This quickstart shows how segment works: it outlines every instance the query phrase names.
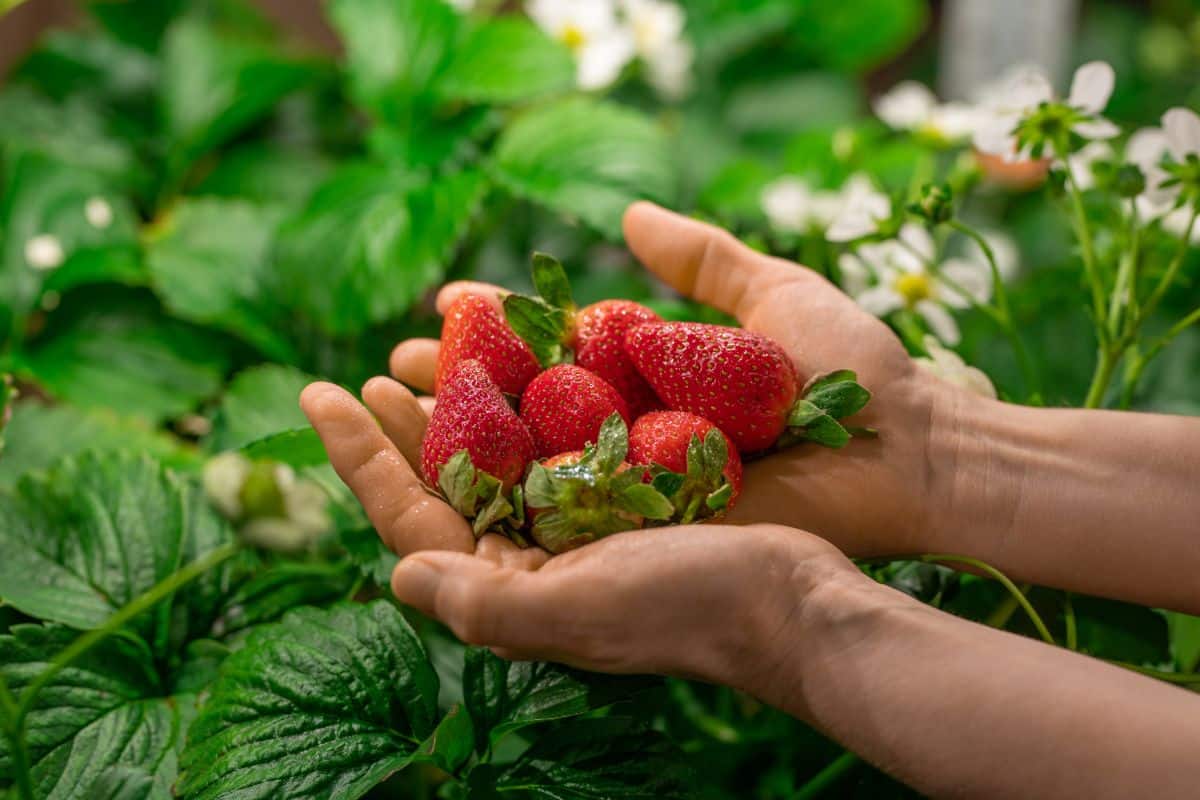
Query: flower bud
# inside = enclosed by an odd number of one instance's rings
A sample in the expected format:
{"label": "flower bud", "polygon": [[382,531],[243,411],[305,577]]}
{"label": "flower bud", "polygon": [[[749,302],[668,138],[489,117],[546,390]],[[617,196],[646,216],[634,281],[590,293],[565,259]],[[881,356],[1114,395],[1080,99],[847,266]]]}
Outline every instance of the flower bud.
{"label": "flower bud", "polygon": [[240,452],[226,452],[213,457],[203,468],[203,483],[205,492],[210,501],[225,517],[238,525],[240,535],[248,542],[256,546],[278,551],[291,552],[306,548],[330,527],[324,490],[316,482],[298,477],[290,466],[272,461],[253,461]]}
{"label": "flower bud", "polygon": [[1123,164],[1115,170],[1112,180],[1112,185],[1117,194],[1124,198],[1132,198],[1144,193],[1146,186],[1146,177],[1139,167],[1133,164]]}
{"label": "flower bud", "polygon": [[950,220],[953,216],[953,197],[949,186],[942,184],[927,184],[922,188],[920,197],[907,209],[914,215],[923,219],[932,225],[942,224]]}

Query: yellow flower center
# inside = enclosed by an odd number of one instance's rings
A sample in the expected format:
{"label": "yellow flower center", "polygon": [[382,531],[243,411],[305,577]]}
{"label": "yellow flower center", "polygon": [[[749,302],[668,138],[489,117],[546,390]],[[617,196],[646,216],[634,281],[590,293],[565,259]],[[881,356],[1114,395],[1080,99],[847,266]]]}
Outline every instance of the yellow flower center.
{"label": "yellow flower center", "polygon": [[921,301],[931,298],[933,294],[933,286],[929,277],[923,273],[903,273],[896,278],[892,288],[903,298],[906,305],[911,308]]}
{"label": "yellow flower center", "polygon": [[568,24],[561,30],[559,38],[566,46],[573,51],[578,51],[586,43],[586,37],[583,31],[577,26],[573,24]]}

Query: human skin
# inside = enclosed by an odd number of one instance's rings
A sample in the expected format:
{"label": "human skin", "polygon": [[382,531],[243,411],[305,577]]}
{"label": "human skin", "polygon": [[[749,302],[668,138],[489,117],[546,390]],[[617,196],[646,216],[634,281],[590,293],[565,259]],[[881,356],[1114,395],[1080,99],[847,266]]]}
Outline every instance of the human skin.
{"label": "human skin", "polygon": [[[446,621],[464,639],[515,658],[552,659],[596,670],[689,676],[738,687],[815,725],[873,762],[927,793],[939,796],[1186,796],[1200,779],[1192,745],[1200,733],[1200,697],[1099,662],[934,611],[868,579],[843,554],[869,556],[948,552],[979,558],[1024,581],[1200,613],[1200,549],[1193,544],[1200,516],[1200,422],[1184,418],[1109,412],[1029,409],[975,397],[918,369],[890,330],[810,270],[748,250],[726,233],[645,203],[628,210],[624,227],[630,248],[649,269],[678,291],[728,312],[785,347],[804,376],[841,366],[855,369],[876,398],[854,422],[880,429],[878,440],[857,440],[840,452],[800,447],[747,465],[744,495],[726,524],[624,533],[554,558],[489,535],[476,542],[465,521],[423,487],[414,470],[429,403],[394,381],[376,377],[362,391],[373,415],[345,391],[326,383],[310,385],[301,399],[337,470],[358,497],[387,544],[405,557],[392,577],[398,598]],[[418,339],[401,344],[391,358],[393,375],[420,390],[430,386],[438,344]],[[453,283],[438,296],[442,310],[462,291],[497,298],[494,286]]]}

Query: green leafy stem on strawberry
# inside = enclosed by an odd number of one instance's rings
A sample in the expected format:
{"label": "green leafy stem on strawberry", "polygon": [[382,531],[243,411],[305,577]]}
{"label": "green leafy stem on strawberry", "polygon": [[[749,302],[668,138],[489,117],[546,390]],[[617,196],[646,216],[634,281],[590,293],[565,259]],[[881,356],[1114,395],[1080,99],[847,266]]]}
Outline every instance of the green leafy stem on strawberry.
{"label": "green leafy stem on strawberry", "polygon": [[801,397],[792,408],[787,419],[787,429],[777,444],[777,448],[784,448],[803,441],[809,441],[831,448],[840,448],[848,444],[853,434],[868,437],[875,437],[878,432],[871,428],[843,426],[841,420],[858,413],[867,405],[873,395],[858,382],[856,373],[850,370],[837,370],[812,377],[803,390]]}

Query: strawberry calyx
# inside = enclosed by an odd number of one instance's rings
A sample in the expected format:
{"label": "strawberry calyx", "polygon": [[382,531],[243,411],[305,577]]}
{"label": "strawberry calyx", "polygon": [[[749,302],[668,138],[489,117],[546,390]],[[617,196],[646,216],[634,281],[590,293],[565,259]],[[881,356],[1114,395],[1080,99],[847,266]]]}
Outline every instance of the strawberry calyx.
{"label": "strawberry calyx", "polygon": [[628,431],[621,415],[614,413],[604,422],[594,445],[587,446],[577,458],[569,458],[552,466],[532,464],[524,486],[524,497],[532,524],[531,535],[540,546],[553,553],[561,553],[614,533],[639,528],[648,520],[668,521],[674,512],[672,503],[651,485],[643,482],[645,467],[632,467],[625,462],[628,451]]}
{"label": "strawberry calyx", "polygon": [[875,436],[878,432],[869,428],[847,427],[839,421],[860,412],[871,399],[871,392],[857,382],[856,373],[850,370],[838,370],[814,376],[801,391],[801,396],[790,410],[787,421],[787,429],[778,442],[781,448],[802,441],[811,441],[824,446],[837,449],[845,446],[854,435]]}
{"label": "strawberry calyx", "polygon": [[732,501],[734,488],[725,474],[729,459],[729,451],[725,437],[715,426],[707,432],[702,440],[698,434],[693,433],[689,442],[686,455],[686,473],[682,474],[657,464],[650,467],[651,486],[668,499],[675,508],[671,520],[680,524],[689,524],[698,520],[717,517],[723,514]]}
{"label": "strawberry calyx", "polygon": [[462,515],[472,521],[472,527],[476,537],[480,537],[491,528],[499,528],[508,533],[507,528],[518,529],[524,524],[524,503],[521,496],[522,490],[518,482],[511,491],[506,491],[498,478],[475,467],[467,450],[463,449],[457,452],[438,470],[438,488],[449,504]]}
{"label": "strawberry calyx", "polygon": [[506,320],[515,333],[526,342],[543,368],[573,361],[573,352],[569,345],[574,332],[576,305],[573,299],[568,278],[561,262],[547,254],[536,251],[532,258],[532,277],[537,296],[510,294],[503,299],[503,307]]}

